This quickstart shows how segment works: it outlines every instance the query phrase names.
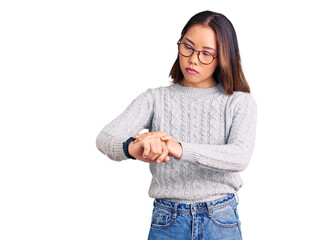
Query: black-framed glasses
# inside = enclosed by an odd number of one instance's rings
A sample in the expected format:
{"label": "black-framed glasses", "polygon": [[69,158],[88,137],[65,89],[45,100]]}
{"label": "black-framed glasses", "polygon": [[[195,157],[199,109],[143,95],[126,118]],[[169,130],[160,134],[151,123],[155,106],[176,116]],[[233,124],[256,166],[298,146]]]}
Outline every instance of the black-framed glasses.
{"label": "black-framed glasses", "polygon": [[195,51],[198,52],[198,58],[201,63],[207,65],[212,63],[217,56],[212,55],[211,53],[205,50],[201,50],[201,51],[196,50],[190,45],[185,43],[177,42],[178,48],[179,53],[183,56],[186,57],[190,57]]}

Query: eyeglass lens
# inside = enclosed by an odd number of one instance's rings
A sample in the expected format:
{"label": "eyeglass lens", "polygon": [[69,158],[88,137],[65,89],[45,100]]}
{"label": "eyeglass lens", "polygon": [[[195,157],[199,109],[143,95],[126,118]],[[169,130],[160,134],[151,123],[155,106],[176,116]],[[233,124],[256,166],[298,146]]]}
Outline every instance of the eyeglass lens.
{"label": "eyeglass lens", "polygon": [[[182,55],[188,57],[192,55],[194,51],[194,49],[189,45],[184,43],[180,43],[179,46],[179,50]],[[198,57],[201,62],[205,64],[209,64],[213,61],[213,57],[209,52],[205,51],[201,51]]]}

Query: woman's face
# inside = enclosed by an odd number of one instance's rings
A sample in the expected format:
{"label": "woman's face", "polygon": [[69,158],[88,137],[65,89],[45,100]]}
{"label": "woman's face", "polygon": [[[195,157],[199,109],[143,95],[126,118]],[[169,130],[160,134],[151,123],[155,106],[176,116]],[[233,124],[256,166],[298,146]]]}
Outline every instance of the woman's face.
{"label": "woman's face", "polygon": [[[179,62],[181,70],[184,76],[183,80],[180,83],[181,85],[189,87],[202,88],[207,88],[215,86],[217,83],[214,79],[212,75],[216,68],[218,64],[218,59],[216,58],[211,64],[207,65],[200,62],[198,58],[198,52],[194,52],[190,57],[185,57],[179,54]],[[193,48],[197,50],[205,50],[215,56],[217,55],[218,51],[215,33],[211,28],[207,26],[197,25],[192,25],[183,37],[181,41],[183,43],[187,43]],[[188,71],[187,68],[195,69],[198,73],[193,74],[193,73]]]}

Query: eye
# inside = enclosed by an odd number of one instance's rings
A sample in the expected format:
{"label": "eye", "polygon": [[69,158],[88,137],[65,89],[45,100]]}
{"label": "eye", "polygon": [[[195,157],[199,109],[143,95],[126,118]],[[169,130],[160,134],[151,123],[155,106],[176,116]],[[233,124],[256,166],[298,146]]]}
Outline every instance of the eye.
{"label": "eye", "polygon": [[185,48],[190,50],[194,49],[188,44],[184,44]]}
{"label": "eye", "polygon": [[212,56],[212,54],[210,54],[210,53],[206,51],[202,51],[203,55],[208,56]]}

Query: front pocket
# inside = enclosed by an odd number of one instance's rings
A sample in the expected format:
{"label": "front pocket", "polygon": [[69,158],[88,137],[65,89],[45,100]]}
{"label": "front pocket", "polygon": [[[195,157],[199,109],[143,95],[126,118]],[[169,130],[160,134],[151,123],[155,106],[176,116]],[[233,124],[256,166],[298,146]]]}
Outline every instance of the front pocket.
{"label": "front pocket", "polygon": [[153,211],[151,227],[156,228],[163,229],[168,228],[171,226],[172,226],[176,219],[176,217],[172,211],[161,208],[155,207],[155,205]]}
{"label": "front pocket", "polygon": [[214,209],[211,214],[210,218],[211,220],[216,226],[224,228],[233,228],[238,227],[238,221],[234,210],[232,206],[228,206],[218,209]]}

